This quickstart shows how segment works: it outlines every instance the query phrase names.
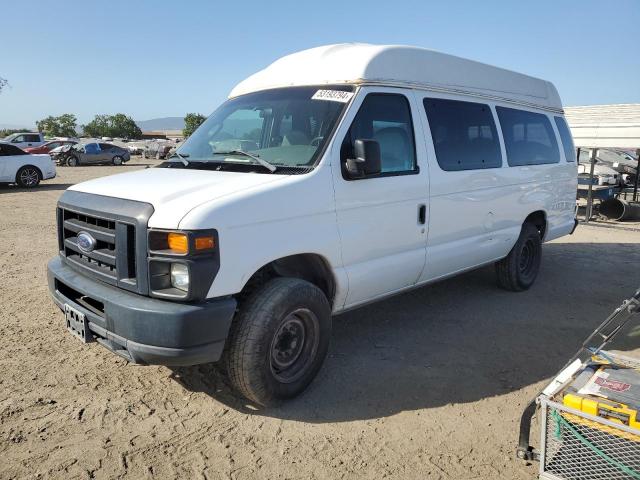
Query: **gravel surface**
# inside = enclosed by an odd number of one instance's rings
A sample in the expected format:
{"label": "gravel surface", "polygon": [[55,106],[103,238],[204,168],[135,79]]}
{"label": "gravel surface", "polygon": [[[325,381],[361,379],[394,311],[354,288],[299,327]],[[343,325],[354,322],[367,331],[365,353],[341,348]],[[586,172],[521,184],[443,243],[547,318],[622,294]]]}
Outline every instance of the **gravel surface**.
{"label": "gravel surface", "polygon": [[584,337],[640,284],[640,231],[631,227],[621,229],[606,225],[581,226],[574,235],[545,245],[541,273],[532,290],[515,294],[496,288],[492,268],[484,268],[336,317],[330,353],[317,379],[301,397],[277,409],[258,410],[235,398],[222,377],[211,365],[178,369],[132,366],[97,344],[83,345],[64,330],[62,314],[49,298],[45,274],[46,262],[56,254],[55,202],[67,186],[83,180],[146,166],[139,158],[126,166],[58,168],[58,177],[29,192],[10,186],[0,187],[0,442],[0,478],[136,478],[281,479],[333,478],[470,479],[535,479],[537,465],[526,465],[514,458],[519,416],[525,405],[578,347]]}

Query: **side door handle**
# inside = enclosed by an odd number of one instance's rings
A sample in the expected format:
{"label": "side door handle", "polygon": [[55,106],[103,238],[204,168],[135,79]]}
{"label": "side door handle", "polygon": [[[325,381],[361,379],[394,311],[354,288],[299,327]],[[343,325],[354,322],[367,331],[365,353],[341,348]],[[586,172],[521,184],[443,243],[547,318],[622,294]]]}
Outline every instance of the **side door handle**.
{"label": "side door handle", "polygon": [[421,203],[418,207],[418,220],[419,224],[424,225],[426,222],[426,205]]}

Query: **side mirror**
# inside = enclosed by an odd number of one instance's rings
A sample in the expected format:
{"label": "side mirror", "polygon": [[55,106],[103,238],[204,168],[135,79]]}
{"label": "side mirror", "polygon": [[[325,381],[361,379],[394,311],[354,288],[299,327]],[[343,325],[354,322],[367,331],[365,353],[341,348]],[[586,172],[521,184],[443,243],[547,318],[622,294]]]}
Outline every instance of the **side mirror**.
{"label": "side mirror", "polygon": [[380,147],[377,141],[369,139],[357,139],[354,143],[354,147],[355,159],[346,159],[346,170],[350,178],[362,178],[367,176],[379,174],[381,171],[381,160]]}

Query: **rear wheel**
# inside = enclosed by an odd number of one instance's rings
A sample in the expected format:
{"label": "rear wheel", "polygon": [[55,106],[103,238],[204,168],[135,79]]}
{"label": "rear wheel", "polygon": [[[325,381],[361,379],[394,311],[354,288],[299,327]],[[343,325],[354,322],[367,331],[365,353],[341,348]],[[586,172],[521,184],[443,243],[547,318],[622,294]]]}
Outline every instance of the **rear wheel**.
{"label": "rear wheel", "polygon": [[123,158],[120,156],[114,156],[112,160],[113,165],[119,166],[117,165],[122,165],[123,161]]}
{"label": "rear wheel", "polygon": [[77,157],[73,156],[70,156],[67,161],[67,165],[71,167],[75,167],[79,165],[79,161]]}
{"label": "rear wheel", "polygon": [[275,278],[259,288],[242,302],[228,339],[225,354],[225,366],[231,382],[237,391],[250,400],[262,406],[270,406],[297,395],[305,389],[317,374],[327,353],[331,330],[331,308],[325,295],[318,287],[306,281],[292,278]]}
{"label": "rear wheel", "polygon": [[32,188],[37,186],[40,182],[41,178],[41,174],[39,170],[35,167],[31,166],[22,166],[18,171],[16,177],[16,183],[20,186],[26,188]]}
{"label": "rear wheel", "polygon": [[534,224],[528,222],[523,225],[519,238],[507,257],[495,263],[495,267],[498,285],[506,290],[515,291],[521,291],[526,290],[532,286],[538,274],[540,267],[542,251],[542,245],[540,232]]}

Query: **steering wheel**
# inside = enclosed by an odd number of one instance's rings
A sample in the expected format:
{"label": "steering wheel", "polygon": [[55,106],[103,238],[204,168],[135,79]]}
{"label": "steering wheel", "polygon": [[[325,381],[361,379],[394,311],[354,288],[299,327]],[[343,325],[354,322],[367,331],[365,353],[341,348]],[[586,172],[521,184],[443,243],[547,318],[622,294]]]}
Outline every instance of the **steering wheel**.
{"label": "steering wheel", "polygon": [[324,136],[317,136],[310,141],[310,146],[318,146],[320,142],[324,139]]}

